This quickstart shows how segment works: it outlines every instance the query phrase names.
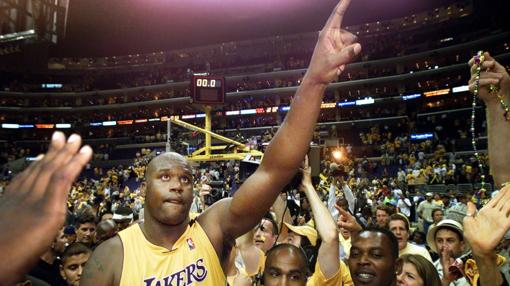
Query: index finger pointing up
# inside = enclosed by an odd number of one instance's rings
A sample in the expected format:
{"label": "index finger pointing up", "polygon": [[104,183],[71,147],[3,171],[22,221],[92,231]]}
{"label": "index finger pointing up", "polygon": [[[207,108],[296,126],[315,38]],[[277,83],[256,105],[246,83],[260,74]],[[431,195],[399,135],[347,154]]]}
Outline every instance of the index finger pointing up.
{"label": "index finger pointing up", "polygon": [[351,0],[341,0],[336,6],[334,10],[328,19],[324,27],[324,30],[331,29],[340,29],[343,19],[345,12],[350,4]]}

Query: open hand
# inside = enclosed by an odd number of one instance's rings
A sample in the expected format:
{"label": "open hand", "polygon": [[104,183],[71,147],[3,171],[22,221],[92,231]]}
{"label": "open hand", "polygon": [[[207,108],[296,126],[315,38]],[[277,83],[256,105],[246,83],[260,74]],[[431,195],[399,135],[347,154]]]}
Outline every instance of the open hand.
{"label": "open hand", "polygon": [[341,0],[338,4],[320,33],[318,41],[314,50],[310,64],[307,73],[308,78],[317,83],[327,85],[344,70],[346,64],[350,63],[360,52],[361,48],[360,44],[355,43],[356,37],[352,34],[341,29],[342,21],[346,10],[350,4],[350,0]]}
{"label": "open hand", "polygon": [[510,228],[510,187],[505,187],[477,213],[476,210],[476,206],[472,203],[468,201],[468,206],[467,215],[464,219],[463,223],[464,227],[464,236],[470,245],[474,256],[484,256],[493,255],[497,246],[505,234]]}
{"label": "open hand", "polygon": [[59,229],[63,226],[67,212],[67,204],[68,194],[72,184],[92,155],[92,149],[88,146],[81,147],[81,137],[75,134],[71,135],[67,142],[63,133],[55,131],[48,151],[45,155],[41,155],[24,171],[15,177],[7,187],[5,194],[0,200],[0,240],[0,253],[9,258],[0,262],[0,282],[13,281],[25,273],[38,258],[51,244]]}

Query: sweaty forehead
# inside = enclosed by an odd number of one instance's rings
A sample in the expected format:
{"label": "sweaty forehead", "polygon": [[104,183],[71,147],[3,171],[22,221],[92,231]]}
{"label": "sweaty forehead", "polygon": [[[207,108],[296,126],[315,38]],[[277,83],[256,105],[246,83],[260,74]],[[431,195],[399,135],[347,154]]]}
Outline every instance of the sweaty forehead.
{"label": "sweaty forehead", "polygon": [[192,174],[192,168],[186,158],[181,155],[177,153],[172,152],[168,152],[160,155],[151,160],[148,165],[147,170],[147,175],[162,169],[170,169],[175,167],[179,167],[183,169],[190,174]]}
{"label": "sweaty forehead", "polygon": [[381,248],[390,251],[391,247],[390,240],[384,234],[377,232],[373,232],[365,231],[357,235],[353,240],[352,246],[360,249]]}

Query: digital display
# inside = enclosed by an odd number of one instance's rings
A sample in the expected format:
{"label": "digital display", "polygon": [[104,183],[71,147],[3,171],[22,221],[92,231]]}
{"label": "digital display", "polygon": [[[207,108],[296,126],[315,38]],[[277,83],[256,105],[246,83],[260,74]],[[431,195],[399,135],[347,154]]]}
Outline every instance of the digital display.
{"label": "digital display", "polygon": [[192,79],[192,99],[194,103],[203,104],[220,104],[224,103],[225,95],[225,80],[223,77],[215,76],[199,76],[195,75]]}
{"label": "digital display", "polygon": [[196,87],[201,87],[208,88],[206,87],[213,88],[221,88],[222,86],[222,80],[203,78],[197,78],[195,82]]}

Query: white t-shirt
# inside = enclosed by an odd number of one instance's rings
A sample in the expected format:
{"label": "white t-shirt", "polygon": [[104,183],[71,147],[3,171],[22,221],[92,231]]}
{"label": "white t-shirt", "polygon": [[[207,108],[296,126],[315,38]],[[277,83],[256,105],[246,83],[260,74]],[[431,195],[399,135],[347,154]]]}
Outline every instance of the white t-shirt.
{"label": "white t-shirt", "polygon": [[405,199],[399,199],[397,203],[397,206],[402,214],[409,218],[411,214],[411,208],[410,210],[411,203],[409,199],[407,198],[403,198]]}

